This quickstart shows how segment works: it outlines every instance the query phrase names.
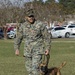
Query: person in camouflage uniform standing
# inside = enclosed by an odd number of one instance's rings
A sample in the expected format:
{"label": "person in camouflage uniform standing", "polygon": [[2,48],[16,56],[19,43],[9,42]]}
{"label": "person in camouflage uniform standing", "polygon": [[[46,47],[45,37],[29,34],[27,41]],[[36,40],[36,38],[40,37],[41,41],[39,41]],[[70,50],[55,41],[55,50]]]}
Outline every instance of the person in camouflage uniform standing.
{"label": "person in camouflage uniform standing", "polygon": [[16,55],[19,55],[19,50],[22,39],[24,38],[25,45],[24,46],[24,50],[25,62],[25,66],[27,70],[29,75],[40,75],[39,68],[39,64],[41,63],[42,57],[43,54],[48,55],[49,55],[51,44],[50,33],[48,33],[48,31],[46,27],[43,22],[40,21],[35,19],[33,9],[31,9],[27,11],[26,15],[25,19],[26,17],[26,22],[25,22],[22,24],[21,25],[19,28],[19,33],[18,31],[17,36],[14,44],[15,52]]}

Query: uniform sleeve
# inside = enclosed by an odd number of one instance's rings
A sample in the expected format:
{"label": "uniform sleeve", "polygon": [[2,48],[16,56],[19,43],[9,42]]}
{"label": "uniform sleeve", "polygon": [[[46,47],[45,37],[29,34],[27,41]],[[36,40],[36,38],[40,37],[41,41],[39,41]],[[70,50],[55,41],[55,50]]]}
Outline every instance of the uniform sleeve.
{"label": "uniform sleeve", "polygon": [[50,33],[49,33],[47,28],[46,25],[42,24],[41,29],[42,36],[44,43],[45,50],[50,50],[51,46],[51,37]]}
{"label": "uniform sleeve", "polygon": [[14,41],[14,47],[15,51],[17,48],[19,51],[20,47],[23,37],[23,25],[20,25],[20,26],[17,32],[17,35]]}

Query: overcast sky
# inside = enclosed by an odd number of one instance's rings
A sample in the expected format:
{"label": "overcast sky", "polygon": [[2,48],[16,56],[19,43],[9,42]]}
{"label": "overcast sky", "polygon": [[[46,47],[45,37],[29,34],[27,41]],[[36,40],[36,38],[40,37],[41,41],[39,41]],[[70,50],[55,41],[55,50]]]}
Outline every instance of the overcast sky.
{"label": "overcast sky", "polygon": [[[32,1],[34,0],[24,0],[25,2]],[[45,2],[47,0],[42,0]],[[58,3],[58,0],[54,0],[57,1]],[[12,0],[10,1],[15,1],[13,0]],[[16,1],[18,0],[14,0]]]}
{"label": "overcast sky", "polygon": [[[42,0],[45,2],[47,0]],[[57,2],[58,2],[58,0],[54,0]]]}

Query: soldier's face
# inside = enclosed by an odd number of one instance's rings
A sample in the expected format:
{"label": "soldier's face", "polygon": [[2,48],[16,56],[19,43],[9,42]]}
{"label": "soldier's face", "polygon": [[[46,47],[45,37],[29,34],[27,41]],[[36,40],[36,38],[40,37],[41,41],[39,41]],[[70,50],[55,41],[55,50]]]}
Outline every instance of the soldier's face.
{"label": "soldier's face", "polygon": [[34,16],[28,16],[25,18],[29,21],[27,22],[34,23],[35,19]]}

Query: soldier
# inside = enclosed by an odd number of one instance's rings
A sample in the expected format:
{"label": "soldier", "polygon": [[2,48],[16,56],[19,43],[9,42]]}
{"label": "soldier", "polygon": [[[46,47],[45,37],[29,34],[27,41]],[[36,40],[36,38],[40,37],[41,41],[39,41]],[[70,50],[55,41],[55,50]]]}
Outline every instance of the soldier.
{"label": "soldier", "polygon": [[51,44],[50,33],[48,33],[48,31],[46,27],[43,22],[40,21],[35,19],[34,14],[34,13],[33,9],[29,9],[26,14],[25,20],[26,18],[26,20],[27,21],[20,25],[22,26],[19,27],[19,31],[16,39],[14,44],[15,52],[16,55],[19,55],[19,50],[22,39],[24,38],[25,45],[24,46],[24,50],[25,62],[25,66],[27,70],[29,75],[40,75],[39,68],[39,64],[41,63],[42,57],[43,54],[48,55],[49,55]]}

